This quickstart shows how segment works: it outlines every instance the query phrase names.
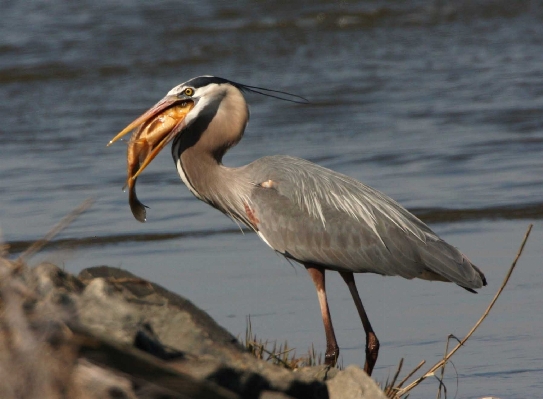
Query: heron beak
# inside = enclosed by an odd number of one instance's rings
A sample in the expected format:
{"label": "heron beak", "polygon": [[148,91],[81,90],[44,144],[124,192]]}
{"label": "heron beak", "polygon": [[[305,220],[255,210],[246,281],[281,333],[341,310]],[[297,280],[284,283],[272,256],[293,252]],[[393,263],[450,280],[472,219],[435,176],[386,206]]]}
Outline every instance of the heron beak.
{"label": "heron beak", "polygon": [[111,140],[108,144],[109,146],[122,137],[134,129],[139,128],[132,136],[128,143],[128,182],[130,186],[130,180],[135,180],[157,155],[185,126],[185,117],[194,106],[194,102],[190,100],[181,99],[176,96],[167,96],[131,123]]}
{"label": "heron beak", "polygon": [[186,127],[186,116],[194,106],[194,101],[169,95],[165,97],[150,109],[131,123],[111,140],[108,145],[110,145],[131,131],[138,128],[132,135],[128,143],[127,156],[127,172],[128,176],[126,185],[129,189],[129,204],[134,217],[141,222],[146,222],[146,207],[138,199],[136,193],[136,179],[147,166],[168,143]]}

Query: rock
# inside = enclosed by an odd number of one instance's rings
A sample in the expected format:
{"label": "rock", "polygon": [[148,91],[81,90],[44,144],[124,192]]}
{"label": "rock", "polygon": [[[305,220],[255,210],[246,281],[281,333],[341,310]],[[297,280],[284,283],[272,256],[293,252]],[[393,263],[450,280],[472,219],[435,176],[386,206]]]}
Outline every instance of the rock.
{"label": "rock", "polygon": [[[109,280],[110,291],[96,291],[87,293],[88,304],[92,307],[87,311],[87,317],[100,319],[104,302],[115,303],[119,313],[122,307],[129,306],[130,311],[125,308],[124,315],[119,314],[111,320],[107,333],[119,334],[120,329],[126,337],[123,342],[131,342],[143,322],[147,322],[153,329],[163,344],[197,356],[210,355],[219,360],[230,361],[234,360],[235,356],[244,352],[243,348],[235,337],[215,322],[209,315],[198,308],[191,302],[155,284],[143,280],[124,270],[102,266],[83,270],[78,277],[90,284],[97,280],[102,281]],[[89,318],[87,326],[95,325]],[[99,322],[97,328],[104,328],[103,323]],[[93,301],[98,305],[92,306]]]}
{"label": "rock", "polygon": [[72,392],[72,373],[77,356],[74,345],[69,342],[68,333],[64,323],[67,313],[61,311],[57,313],[59,306],[51,301],[54,296],[48,292],[47,300],[43,301],[36,289],[38,285],[38,279],[35,273],[21,264],[8,261],[0,256],[0,380],[0,397],[4,399],[33,398],[54,399]]}
{"label": "rock", "polygon": [[333,368],[323,365],[318,366],[306,367],[296,370],[296,374],[306,376],[309,378],[316,379],[322,381],[326,381],[331,379],[335,377],[341,371],[335,367]]}
{"label": "rock", "polygon": [[[41,264],[33,270],[0,257],[0,295],[3,310],[0,316],[0,374],[7,383],[0,387],[0,398],[16,398],[142,398],[287,399],[291,398],[326,399],[384,398],[384,394],[361,369],[352,366],[343,371],[322,366],[303,368],[293,371],[256,359],[227,331],[216,323],[212,318],[189,301],[153,283],[143,280],[124,270],[102,266],[83,270],[77,278],[51,264]],[[17,370],[17,377],[3,375],[8,370]]]}
{"label": "rock", "polygon": [[330,399],[341,399],[345,398],[354,399],[372,398],[379,399],[386,399],[386,396],[373,380],[359,367],[354,365],[350,365],[344,370],[340,372],[332,379],[327,382],[328,390]]}
{"label": "rock", "polygon": [[290,399],[291,397],[279,392],[271,391],[264,391],[260,394],[259,399]]}
{"label": "rock", "polygon": [[[105,267],[97,267],[83,270],[78,277],[89,284],[80,297],[84,300],[81,316],[82,323],[97,333],[113,337],[120,342],[128,343],[136,337],[145,337],[146,347],[149,343],[149,330],[154,336],[153,353],[175,349],[180,355],[171,365],[177,370],[198,380],[206,380],[236,392],[246,397],[257,397],[263,390],[280,391],[298,398],[327,398],[326,386],[309,375],[293,373],[287,370],[256,359],[241,346],[236,338],[216,323],[212,318],[189,301],[157,285],[143,280],[124,270]],[[115,290],[109,290],[102,286],[102,281],[110,281]],[[102,313],[107,302],[112,315],[104,317]],[[99,284],[100,289],[92,288],[94,284]]]}
{"label": "rock", "polygon": [[111,373],[110,371],[95,365],[85,360],[80,360],[77,365],[73,373],[74,386],[73,389],[73,395],[79,399],[92,399],[96,398],[113,399],[138,399],[135,393],[130,379]]}

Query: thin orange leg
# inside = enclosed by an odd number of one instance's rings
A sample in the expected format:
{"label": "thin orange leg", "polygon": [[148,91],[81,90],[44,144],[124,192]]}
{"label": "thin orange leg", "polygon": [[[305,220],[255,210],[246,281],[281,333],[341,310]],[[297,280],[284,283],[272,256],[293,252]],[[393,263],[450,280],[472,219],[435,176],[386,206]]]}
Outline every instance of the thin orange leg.
{"label": "thin orange leg", "polygon": [[337,344],[327,301],[325,285],[325,269],[311,264],[304,264],[312,279],[317,291],[326,337],[326,341],[325,364],[331,366],[335,365],[339,355],[339,348]]}

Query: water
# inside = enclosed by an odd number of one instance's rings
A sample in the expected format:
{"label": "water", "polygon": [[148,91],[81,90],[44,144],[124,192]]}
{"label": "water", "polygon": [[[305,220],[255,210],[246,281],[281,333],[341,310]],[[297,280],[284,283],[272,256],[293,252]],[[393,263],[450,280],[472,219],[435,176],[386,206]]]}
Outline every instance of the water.
{"label": "water", "polygon": [[[462,337],[480,316],[497,289],[530,221],[536,225],[516,272],[488,319],[453,359],[458,375],[458,397],[497,396],[511,398],[537,397],[541,393],[543,321],[536,315],[543,305],[541,272],[543,196],[541,172],[543,164],[543,10],[537,1],[430,2],[426,1],[314,2],[302,7],[288,2],[143,2],[131,1],[69,3],[57,0],[28,2],[3,1],[0,31],[0,227],[15,253],[43,234],[59,219],[89,196],[97,199],[93,207],[59,237],[59,242],[36,258],[56,261],[72,272],[101,263],[125,268],[190,298],[235,335],[244,333],[246,315],[251,315],[253,327],[260,337],[288,342],[302,353],[312,343],[323,352],[324,338],[315,291],[305,271],[274,254],[253,234],[242,235],[233,223],[193,197],[176,175],[168,150],[159,156],[138,181],[138,197],[150,207],[146,225],[133,220],[122,188],[125,177],[125,149],[122,143],[106,149],[105,144],[122,128],[179,83],[197,75],[212,74],[248,84],[289,91],[309,98],[312,104],[302,106],[249,94],[252,116],[244,141],[224,158],[229,166],[241,165],[267,154],[287,154],[303,157],[352,176],[382,190],[425,219],[439,235],[458,247],[483,269],[491,284],[476,296],[452,285],[366,275],[357,276],[360,293],[382,344],[375,377],[382,381],[394,372],[399,358],[405,357],[407,371],[423,359],[433,365],[442,355],[448,333]],[[364,335],[350,296],[339,277],[330,273],[327,281],[332,314],[344,364],[363,363]],[[431,380],[413,392],[413,398],[434,395],[438,382]],[[446,379],[449,395],[456,390],[456,372],[449,366]]]}

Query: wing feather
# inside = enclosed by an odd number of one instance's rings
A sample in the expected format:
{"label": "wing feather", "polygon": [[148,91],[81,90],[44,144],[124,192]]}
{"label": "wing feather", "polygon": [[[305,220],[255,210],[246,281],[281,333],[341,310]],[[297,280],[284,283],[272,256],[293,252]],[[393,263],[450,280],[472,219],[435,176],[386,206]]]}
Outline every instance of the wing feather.
{"label": "wing feather", "polygon": [[[397,275],[407,278],[421,277],[436,274],[435,279],[448,280],[469,288],[478,288],[482,286],[484,277],[461,252],[442,240],[425,224],[388,196],[354,179],[302,159],[286,156],[273,156],[259,159],[246,167],[246,171],[256,185],[250,198],[260,220],[258,228],[260,234],[270,246],[286,256],[301,262],[313,262],[334,270],[358,272],[371,272],[386,275]],[[273,188],[262,188],[257,184],[270,180],[274,182]]]}

